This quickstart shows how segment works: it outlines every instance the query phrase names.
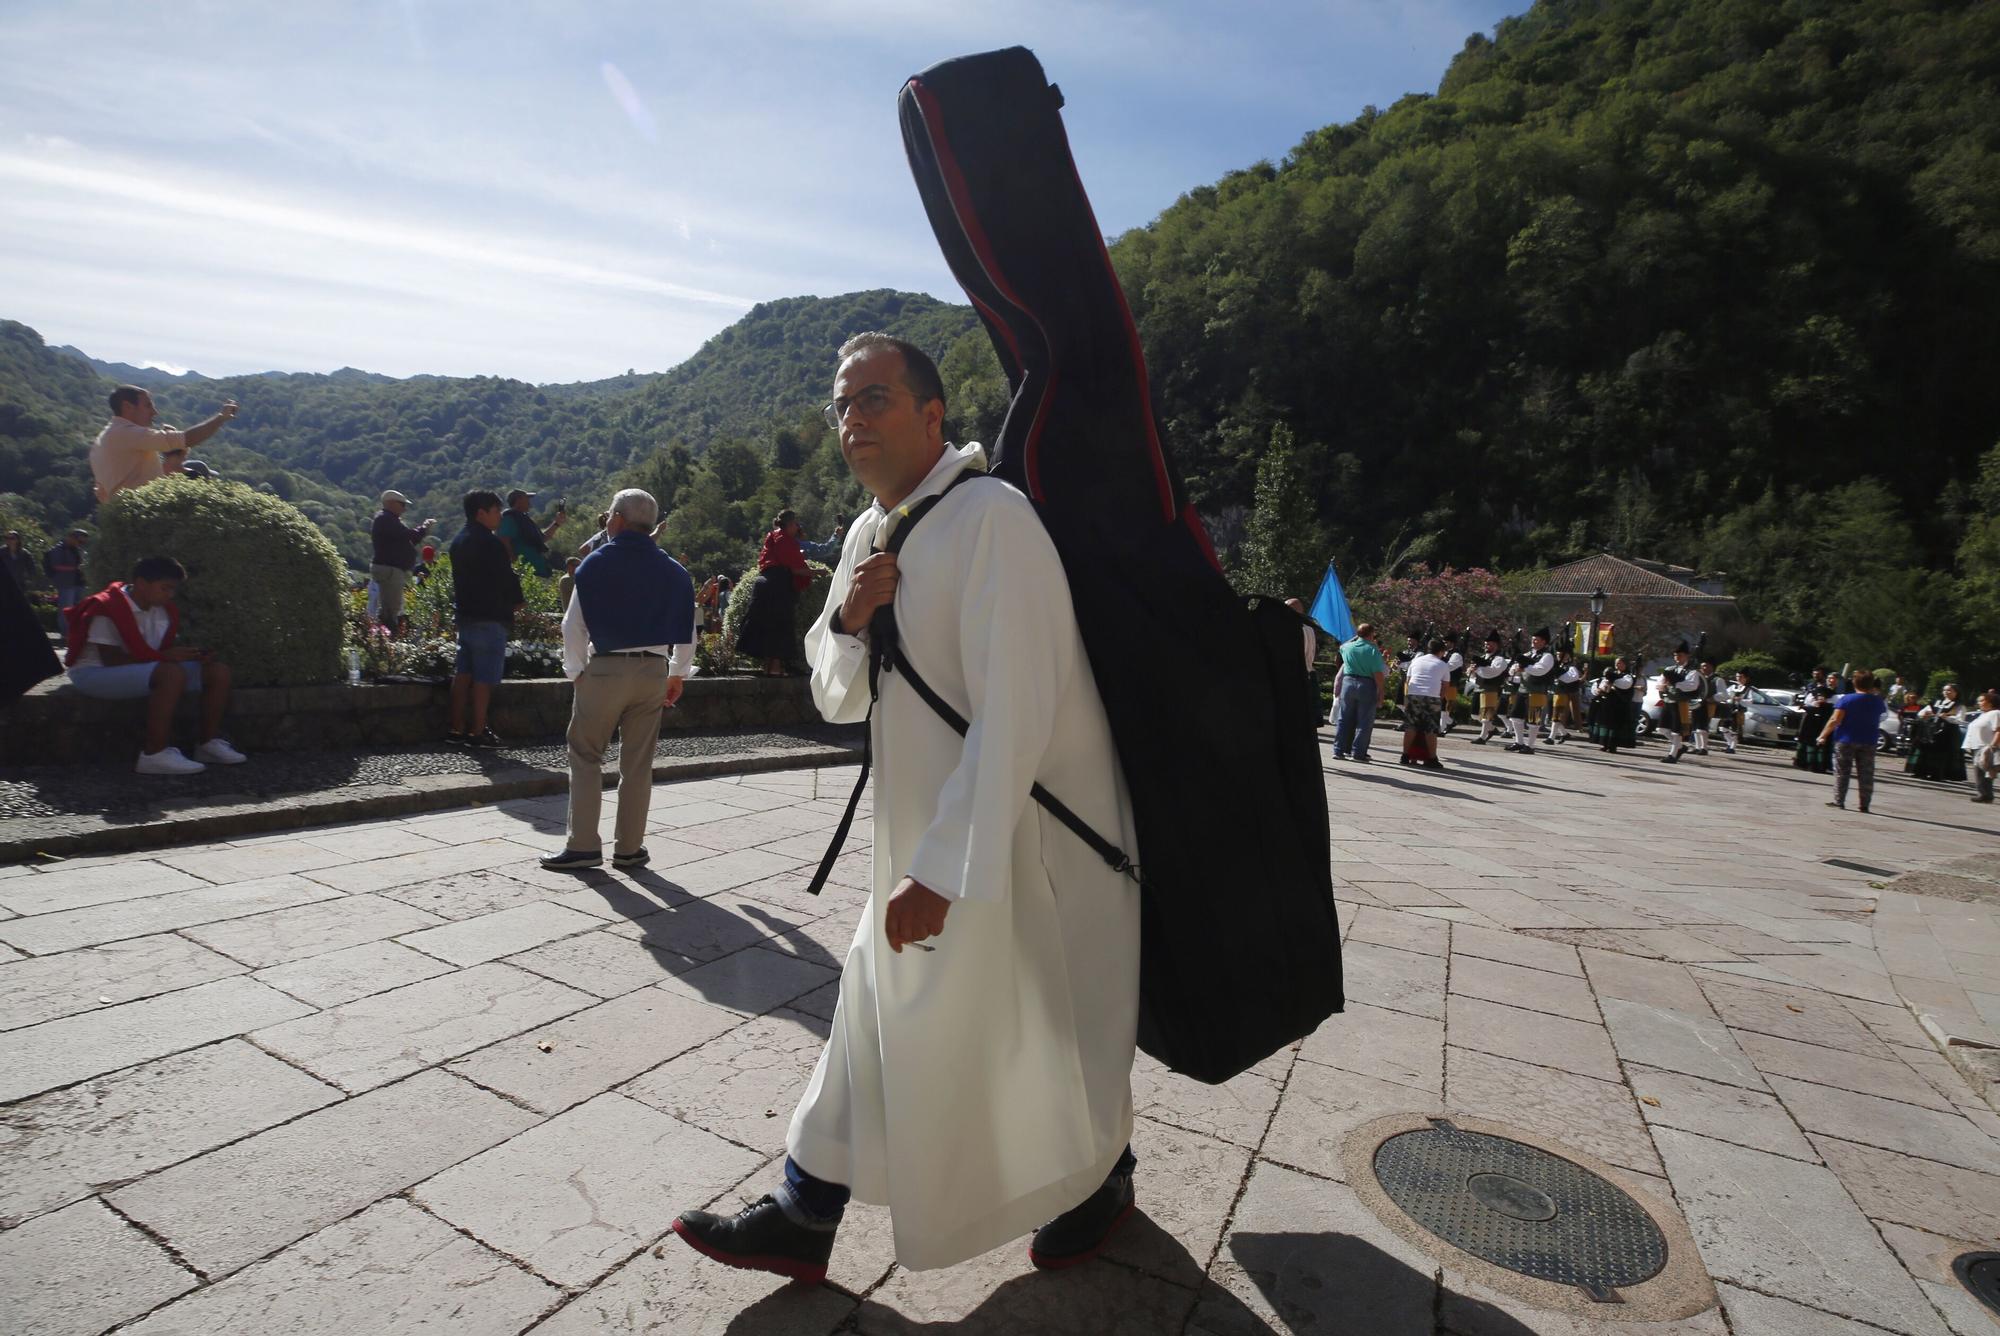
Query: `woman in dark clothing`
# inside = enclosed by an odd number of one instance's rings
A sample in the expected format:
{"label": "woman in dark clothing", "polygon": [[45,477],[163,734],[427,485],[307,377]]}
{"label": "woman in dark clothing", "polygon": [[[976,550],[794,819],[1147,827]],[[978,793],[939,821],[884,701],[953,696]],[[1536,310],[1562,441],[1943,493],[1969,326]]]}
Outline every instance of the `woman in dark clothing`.
{"label": "woman in dark clothing", "polygon": [[1815,685],[1809,691],[1799,732],[1793,766],[1817,773],[1830,773],[1832,769],[1832,747],[1820,741],[1820,737],[1833,713],[1830,692],[1822,685]]}
{"label": "woman in dark clothing", "polygon": [[1622,747],[1628,749],[1636,747],[1636,711],[1633,694],[1639,680],[1630,670],[1626,660],[1621,656],[1599,678],[1590,708],[1589,730],[1591,738],[1609,754]]}
{"label": "woman in dark clothing", "polygon": [[796,596],[811,583],[811,575],[799,539],[804,529],[791,509],[781,511],[771,531],[765,536],[759,558],[759,573],[750,590],[750,600],[736,646],[745,656],[764,660],[766,676],[784,676],[787,664],[798,656],[800,645],[795,630]]}
{"label": "woman in dark clothing", "polygon": [[1963,783],[1966,778],[1961,721],[1964,714],[1956,684],[1947,684],[1941,698],[1920,712],[1913,728],[1914,745],[1905,763],[1905,772],[1921,779]]}

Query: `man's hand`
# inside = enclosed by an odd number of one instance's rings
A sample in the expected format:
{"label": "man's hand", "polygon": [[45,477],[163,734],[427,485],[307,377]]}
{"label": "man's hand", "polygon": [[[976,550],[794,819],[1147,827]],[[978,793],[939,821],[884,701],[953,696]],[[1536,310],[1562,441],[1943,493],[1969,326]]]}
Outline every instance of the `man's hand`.
{"label": "man's hand", "polygon": [[884,552],[871,556],[856,568],[852,583],[840,609],[840,623],[848,635],[858,634],[866,628],[875,611],[893,601],[898,579],[895,554]]}
{"label": "man's hand", "polygon": [[891,950],[900,954],[904,945],[918,943],[941,934],[951,901],[906,876],[890,897],[885,914],[885,933]]}
{"label": "man's hand", "polygon": [[686,678],[677,676],[670,676],[663,701],[663,707],[668,708],[674,707],[683,694]]}
{"label": "man's hand", "polygon": [[426,518],[419,526],[419,532],[427,532],[436,526],[437,522],[436,518]]}
{"label": "man's hand", "polygon": [[239,404],[231,398],[225,402],[218,411],[217,415],[225,420],[232,419],[237,413]]}

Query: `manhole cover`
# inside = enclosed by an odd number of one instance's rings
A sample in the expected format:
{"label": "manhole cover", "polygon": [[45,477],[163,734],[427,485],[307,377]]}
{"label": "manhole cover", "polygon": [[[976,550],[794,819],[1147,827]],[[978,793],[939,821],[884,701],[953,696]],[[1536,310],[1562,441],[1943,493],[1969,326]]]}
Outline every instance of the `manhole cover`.
{"label": "manhole cover", "polygon": [[2000,1313],[2000,1252],[1976,1252],[1961,1255],[1953,1261],[1953,1270],[1962,1285],[1990,1309]]}
{"label": "manhole cover", "polygon": [[1373,1173],[1390,1199],[1415,1222],[1452,1245],[1487,1262],[1538,1279],[1581,1288],[1597,1299],[1612,1299],[1611,1290],[1636,1285],[1657,1275],[1667,1263],[1667,1244],[1658,1226],[1629,1195],[1603,1178],[1563,1158],[1511,1139],[1463,1130],[1439,1119],[1433,1126],[1392,1136],[1376,1148]]}

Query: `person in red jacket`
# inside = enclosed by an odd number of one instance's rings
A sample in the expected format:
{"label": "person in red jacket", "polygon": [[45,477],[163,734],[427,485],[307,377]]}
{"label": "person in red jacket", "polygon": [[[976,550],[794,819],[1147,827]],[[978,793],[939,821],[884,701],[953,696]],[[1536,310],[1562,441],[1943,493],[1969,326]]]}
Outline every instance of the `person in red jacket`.
{"label": "person in red jacket", "polygon": [[[193,774],[211,764],[238,764],[247,759],[219,735],[231,688],[230,668],[207,651],[176,644],[179,615],[173,599],[187,572],[173,558],[154,556],[136,562],[127,581],[116,582],[67,610],[68,628],[67,665],[71,681],[80,693],[105,700],[148,700],[144,747],[136,766],[137,773],[159,775]],[[181,697],[191,692],[203,695],[201,743],[192,759],[168,743],[174,714]]]}
{"label": "person in red jacket", "polygon": [[765,535],[759,557],[759,573],[751,589],[751,601],[738,637],[738,651],[747,658],[763,660],[767,676],[787,676],[789,662],[798,657],[801,645],[795,626],[795,611],[798,594],[810,585],[811,574],[799,540],[804,530],[791,509],[781,510],[771,530]]}

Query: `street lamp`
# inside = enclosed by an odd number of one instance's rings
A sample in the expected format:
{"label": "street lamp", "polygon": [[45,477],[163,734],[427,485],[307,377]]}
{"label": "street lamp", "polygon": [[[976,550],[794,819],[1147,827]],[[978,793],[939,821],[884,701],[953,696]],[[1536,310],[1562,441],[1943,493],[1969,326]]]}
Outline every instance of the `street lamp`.
{"label": "street lamp", "polygon": [[1594,591],[1590,597],[1589,603],[1591,615],[1590,641],[1588,647],[1588,657],[1593,663],[1599,652],[1599,624],[1606,602],[1606,595],[1600,585]]}

